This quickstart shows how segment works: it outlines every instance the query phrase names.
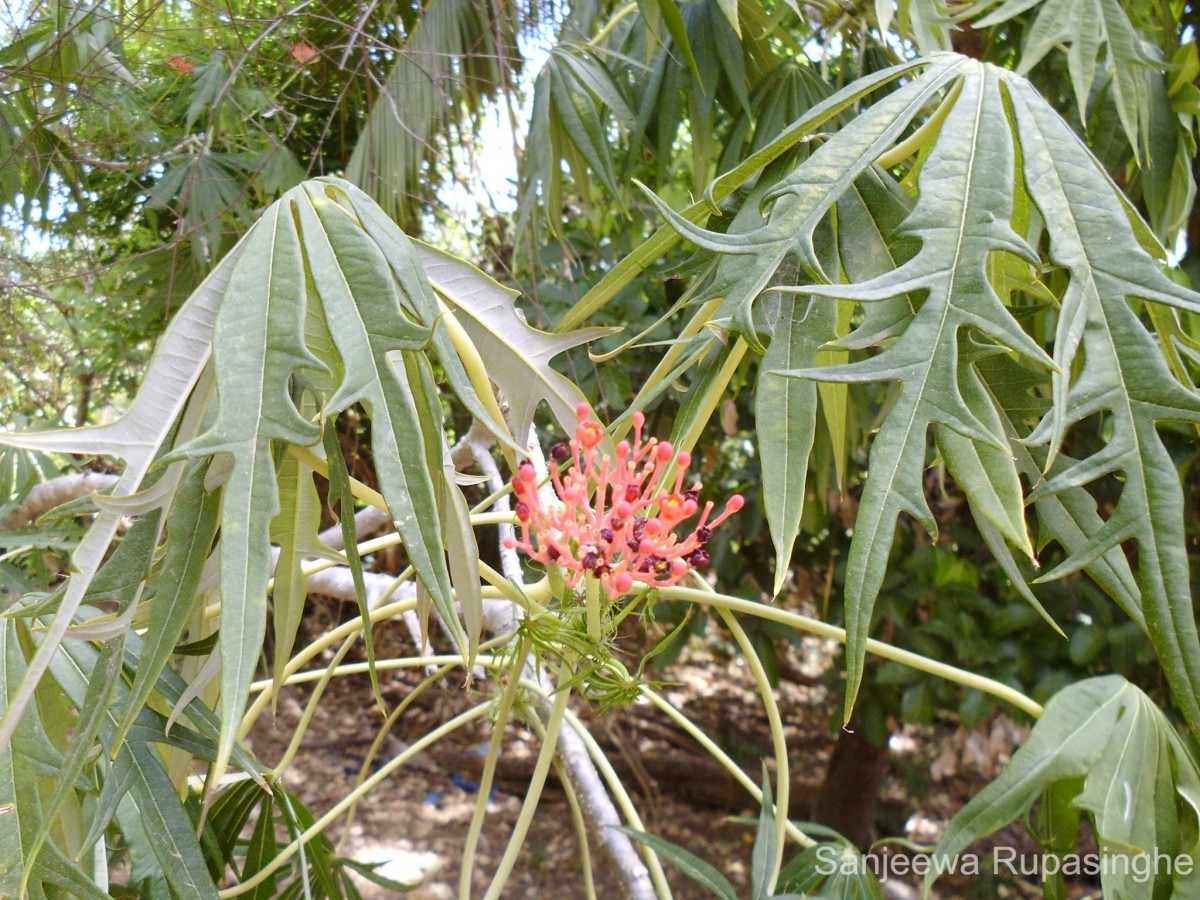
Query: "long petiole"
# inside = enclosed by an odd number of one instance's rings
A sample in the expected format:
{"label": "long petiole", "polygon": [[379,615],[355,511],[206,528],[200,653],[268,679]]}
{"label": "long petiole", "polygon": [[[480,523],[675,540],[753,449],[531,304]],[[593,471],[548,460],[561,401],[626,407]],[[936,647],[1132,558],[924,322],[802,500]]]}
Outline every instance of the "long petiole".
{"label": "long petiole", "polygon": [[[499,900],[524,842],[541,796],[554,754],[571,691],[563,689],[555,694],[550,715],[545,728],[545,735],[528,789],[506,850],[484,900]],[[564,660],[559,679],[560,683],[569,681],[572,673],[570,664]]]}
{"label": "long petiole", "polygon": [[470,900],[472,875],[476,850],[481,833],[497,764],[501,753],[505,728],[510,717],[521,681],[520,675],[524,668],[529,650],[528,641],[522,640],[516,648],[515,661],[509,669],[509,681],[500,697],[492,725],[492,734],[477,793],[477,800],[468,831],[460,867],[460,900]]}
{"label": "long petiole", "polygon": [[782,864],[788,818],[790,794],[790,777],[787,747],[782,721],[770,682],[760,659],[744,629],[730,611],[718,608],[718,613],[738,644],[756,682],[767,716],[773,741],[776,760],[777,784],[775,804],[775,828],[776,834],[775,857],[767,884],[767,894],[773,893]]}
{"label": "long petiole", "polygon": [[[888,644],[870,638],[866,645],[867,652],[967,687],[976,689],[1001,699],[1025,712],[1035,719],[1041,716],[1043,707],[1024,694],[1002,683]],[[845,630],[812,618],[764,604],[716,593],[674,586],[658,589],[661,598],[689,601],[706,606],[717,607],[786,625],[822,637],[832,639],[844,644],[847,639]]]}

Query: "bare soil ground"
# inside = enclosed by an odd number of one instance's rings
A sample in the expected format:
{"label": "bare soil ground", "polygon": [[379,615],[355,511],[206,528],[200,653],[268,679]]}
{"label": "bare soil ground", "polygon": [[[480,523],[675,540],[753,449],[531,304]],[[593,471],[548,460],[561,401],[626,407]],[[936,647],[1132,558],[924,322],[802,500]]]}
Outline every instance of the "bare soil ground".
{"label": "bare soil ground", "polygon": [[[701,856],[722,870],[743,896],[747,891],[754,826],[744,820],[759,813],[752,799],[684,733],[650,707],[637,704],[603,713],[575,705],[637,801],[646,829]],[[476,787],[491,729],[483,722],[450,735],[377,787],[348,820],[344,818],[329,832],[341,854],[364,862],[379,862],[382,875],[419,887],[404,896],[420,900],[457,898],[462,848],[477,799]],[[429,731],[480,700],[480,688],[464,689],[458,676],[420,695],[385,737],[378,761],[363,764],[384,720],[365,675],[336,679],[327,690],[286,782],[318,816],[350,793],[365,768],[369,773]],[[896,736],[880,810],[891,834],[931,844],[955,810],[1001,770],[1024,731],[1001,718],[987,732],[968,732],[952,727],[905,731]],[[666,698],[701,726],[757,780],[762,758],[771,758],[770,732],[751,676],[733,648],[711,633],[693,641],[662,679]],[[820,782],[835,737],[828,724],[833,702],[811,676],[812,657],[803,660],[789,648],[777,697],[786,726],[793,786],[792,818],[803,820]],[[546,791],[504,896],[515,898],[584,898],[580,845],[564,793],[553,783]],[[511,725],[474,868],[472,896],[483,896],[508,842],[539,745],[534,735]],[[250,736],[255,752],[272,764],[288,745],[312,689],[302,686],[287,690],[274,717],[264,716]],[[1041,897],[1040,885],[1018,879],[958,879],[940,881],[935,897]],[[594,834],[589,839],[599,898],[618,898],[623,892]],[[384,697],[394,708],[423,677],[418,670],[381,673]],[[387,625],[376,633],[380,658],[407,653],[407,637],[398,625]],[[687,899],[711,896],[668,866],[666,871],[676,897]],[[911,877],[889,884],[891,898],[917,897]],[[328,626],[340,613],[334,605],[316,611],[312,632]],[[1015,827],[994,840],[1032,846]],[[1099,897],[1098,888],[1084,883],[1071,889],[1074,897]],[[397,894],[363,883],[364,897],[383,899]]]}

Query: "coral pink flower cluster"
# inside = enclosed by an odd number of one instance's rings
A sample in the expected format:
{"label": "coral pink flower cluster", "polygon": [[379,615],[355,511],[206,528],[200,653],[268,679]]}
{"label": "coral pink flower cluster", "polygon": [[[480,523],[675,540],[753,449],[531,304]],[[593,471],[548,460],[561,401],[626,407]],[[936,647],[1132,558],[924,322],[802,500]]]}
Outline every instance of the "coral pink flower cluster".
{"label": "coral pink flower cluster", "polygon": [[[521,539],[510,536],[504,542],[509,549],[519,547],[534,560],[561,568],[565,583],[573,589],[587,573],[597,578],[610,597],[617,598],[631,591],[635,582],[658,588],[673,585],[693,569],[707,566],[711,558],[703,548],[715,527],[744,505],[741,494],[730,497],[721,515],[709,522],[714,503],[708,501],[700,512],[699,495],[702,484],[698,481],[684,491],[684,482],[691,457],[684,451],[677,455],[671,443],[653,438],[642,441],[643,413],[634,413],[634,446],[623,441],[616,446],[616,462],[598,449],[605,435],[602,426],[591,418],[588,404],[579,404],[575,437],[566,444],[556,444],[551,453],[551,478],[559,501],[542,505],[533,463],[522,461],[513,482],[516,515],[521,524]],[[678,468],[672,490],[657,490],[656,485],[674,457]],[[679,538],[674,529],[699,511],[697,526],[685,537]],[[565,475],[559,467],[569,460]]]}

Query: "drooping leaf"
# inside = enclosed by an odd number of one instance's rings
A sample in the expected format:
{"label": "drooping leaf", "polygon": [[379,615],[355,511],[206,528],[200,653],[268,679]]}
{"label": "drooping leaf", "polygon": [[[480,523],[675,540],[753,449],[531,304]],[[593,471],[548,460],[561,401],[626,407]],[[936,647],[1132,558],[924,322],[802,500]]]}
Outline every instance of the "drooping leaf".
{"label": "drooping leaf", "polygon": [[[952,859],[976,841],[1022,816],[1044,792],[1065,782],[1083,785],[1070,803],[1093,817],[1097,843],[1107,854],[1125,856],[1125,865],[1111,859],[1100,875],[1105,896],[1140,897],[1162,896],[1189,897],[1197,888],[1199,846],[1196,827],[1200,813],[1200,774],[1186,744],[1155,705],[1141,691],[1118,676],[1106,676],[1075,683],[1054,696],[1005,771],[954,816],[933,853]],[[1188,874],[1177,874],[1175,866],[1151,865],[1143,878],[1130,864],[1130,857],[1140,853],[1192,861]],[[937,879],[936,871],[926,876],[927,889]]]}
{"label": "drooping leaf", "polygon": [[[1005,180],[995,174],[1013,172],[1013,145],[995,70],[979,67],[964,76],[962,90],[920,175],[921,197],[900,230],[922,240],[918,254],[890,273],[855,285],[818,285],[806,289],[817,295],[871,302],[887,301],[922,290],[928,295],[901,335],[877,355],[845,366],[791,371],[793,375],[824,380],[852,382],[892,379],[901,381],[901,390],[872,445],[867,475],[847,565],[846,599],[848,687],[847,717],[859,687],[871,614],[886,568],[899,514],[907,512],[934,534],[937,526],[925,499],[923,478],[930,425],[950,429],[982,446],[996,449],[992,464],[1014,466],[1005,440],[992,430],[966,401],[959,373],[962,333],[966,329],[1048,366],[1051,360],[1024,332],[996,294],[987,276],[988,258],[999,249],[1035,259],[1032,249],[1009,226],[1012,197]],[[976,494],[973,484],[961,485],[970,499]],[[840,345],[857,343],[854,332]]]}
{"label": "drooping leaf", "polygon": [[[812,132],[873,91],[928,64],[927,60],[914,60],[861,78],[815,106],[765,146],[753,153],[731,170],[721,175],[710,185],[705,198],[691,205],[678,215],[688,222],[701,227],[713,212],[717,203],[725,199],[768,165],[794,147]],[[662,227],[625,257],[568,312],[554,329],[556,333],[569,332],[579,327],[614,298],[629,283],[686,235],[674,226],[674,220]]]}
{"label": "drooping leaf", "polygon": [[[126,466],[111,494],[118,497],[138,492],[152,463],[176,425],[176,420],[210,358],[213,330],[221,300],[241,250],[241,245],[232,250],[183,306],[162,338],[147,372],[144,385],[126,414],[111,424],[45,432],[0,433],[0,443],[43,451],[113,455],[125,460]],[[28,667],[20,689],[13,695],[0,726],[0,747],[6,744],[73,618],[116,533],[122,517],[120,511],[102,510],[71,557],[75,570],[55,618]]]}
{"label": "drooping leaf", "polygon": [[790,570],[791,555],[806,501],[807,472],[817,418],[817,383],[806,380],[780,377],[771,373],[814,365],[820,346],[836,337],[837,301],[814,300],[797,295],[783,298],[777,330],[760,365],[760,376],[755,398],[755,418],[759,453],[762,459],[763,499],[776,554],[773,594],[778,594]]}
{"label": "drooping leaf", "polygon": [[410,228],[423,211],[421,205],[433,166],[425,165],[437,156],[437,133],[450,125],[464,125],[468,111],[479,109],[482,99],[516,78],[510,60],[517,57],[513,10],[465,0],[434,0],[422,6],[422,16],[395,53],[395,63],[379,90],[346,167],[346,179],[364,190],[392,219]]}
{"label": "drooping leaf", "polygon": [[341,527],[347,562],[355,589],[355,596],[363,627],[363,639],[372,689],[381,710],[386,710],[386,704],[382,696],[375,661],[374,635],[362,561],[357,548],[357,537],[355,525],[355,509],[347,467],[336,433],[333,421],[328,421],[324,430],[323,439],[328,468],[329,493],[327,502],[331,512],[336,508],[336,515]]}
{"label": "drooping leaf", "polygon": [[372,451],[381,489],[412,565],[456,637],[464,637],[453,605],[431,464],[424,448],[416,392],[422,389],[392,357],[397,351],[423,349],[431,332],[411,321],[401,308],[399,288],[377,245],[364,240],[362,229],[332,197],[342,191],[329,181],[303,184],[295,201],[303,236],[305,255],[340,361],[339,385],[333,397],[326,401],[324,412],[332,417],[354,403],[363,403],[372,419]]}
{"label": "drooping leaf", "polygon": [[[271,541],[280,547],[272,592],[273,664],[274,693],[278,696],[284,677],[284,669],[290,659],[303,614],[308,592],[302,564],[305,559],[327,555],[317,538],[321,520],[321,505],[313,479],[313,470],[292,454],[287,454],[279,466],[280,512],[271,525]],[[372,648],[368,643],[369,659],[373,662]],[[346,550],[351,551],[353,544],[348,544]]]}
{"label": "drooping leaf", "polygon": [[637,842],[644,844],[661,857],[677,867],[686,876],[722,900],[736,900],[736,892],[729,880],[709,863],[688,851],[653,834],[625,827],[619,828]]}
{"label": "drooping leaf", "polygon": [[308,350],[304,340],[306,288],[297,222],[286,199],[270,207],[244,240],[244,251],[232,270],[226,295],[237,300],[220,305],[212,342],[218,401],[215,419],[204,433],[175,452],[191,456],[228,454],[234,465],[222,493],[220,574],[221,620],[220,630],[222,735],[215,772],[219,779],[232,748],[234,734],[255,675],[266,629],[266,590],[271,566],[270,524],[280,508],[271,441],[310,445],[319,440],[319,429],[301,416],[291,396],[292,373],[305,368],[322,369],[322,362]]}
{"label": "drooping leaf", "polygon": [[[1176,700],[1193,730],[1200,732],[1200,646],[1192,604],[1186,546],[1178,539],[1184,528],[1184,500],[1177,467],[1157,431],[1157,421],[1170,419],[1200,423],[1200,396],[1174,379],[1156,342],[1129,304],[1135,297],[1200,312],[1200,297],[1165,277],[1139,243],[1127,213],[1110,181],[1066,124],[1022,80],[1009,79],[1016,128],[1024,148],[1025,178],[1050,235],[1050,259],[1070,272],[1055,337],[1054,405],[1028,440],[1033,444],[1046,444],[1051,464],[1067,427],[1101,411],[1110,417],[1112,433],[1103,450],[1057,471],[1036,487],[1029,498],[1036,500],[1117,472],[1124,477],[1120,500],[1100,530],[1062,565],[1041,577],[1048,580],[1078,569],[1130,539],[1138,540],[1137,578],[1145,620]],[[1073,381],[1067,379],[1080,347],[1085,361]]]}
{"label": "drooping leaf", "polygon": [[443,306],[439,302],[418,257],[413,243],[379,207],[360,191],[339,181],[340,189],[366,233],[380,248],[401,287],[401,303],[417,322],[432,330],[431,345],[452,389],[474,418],[486,424],[496,437],[514,450],[519,450],[502,419],[498,421],[489,407],[478,395],[481,386],[472,384],[442,319]]}
{"label": "drooping leaf", "polygon": [[762,768],[762,802],[751,859],[751,895],[754,900],[770,900],[772,893],[770,889],[776,863],[777,839],[774,805],[773,801],[770,774],[764,761]]}
{"label": "drooping leaf", "polygon": [[1155,69],[1161,65],[1155,48],[1143,38],[1118,0],[1007,0],[1001,7],[974,23],[976,28],[992,28],[1036,6],[1037,10],[1028,29],[1017,69],[1019,74],[1027,74],[1053,49],[1064,44],[1068,45],[1067,62],[1080,114],[1086,117],[1100,50],[1106,47],[1105,66],[1112,81],[1118,114],[1136,159],[1145,157],[1149,141],[1151,93],[1149,79],[1159,77]]}
{"label": "drooping leaf", "polygon": [[[188,729],[178,726],[168,735],[164,732],[165,718],[144,708],[119,749],[111,744],[112,728],[117,724],[116,713],[120,706],[103,707],[105,722],[100,732],[106,753],[114,757],[113,768],[122,784],[128,785],[129,795],[145,828],[154,838],[149,845],[173,891],[184,898],[216,898],[216,888],[210,877],[195,834],[195,826],[179,799],[177,788],[169,779],[153,743],[172,744],[207,759],[215,759],[217,744],[203,740]],[[68,642],[53,661],[52,670],[56,682],[77,706],[84,702],[91,676],[96,671],[97,653],[87,642]],[[118,680],[111,685],[117,701],[127,701],[127,688]]]}

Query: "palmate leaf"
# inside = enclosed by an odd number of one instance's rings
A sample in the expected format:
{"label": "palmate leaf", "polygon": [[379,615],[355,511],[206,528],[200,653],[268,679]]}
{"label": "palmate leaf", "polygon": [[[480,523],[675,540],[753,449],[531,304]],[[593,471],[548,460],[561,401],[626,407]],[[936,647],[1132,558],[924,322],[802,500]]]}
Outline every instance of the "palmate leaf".
{"label": "palmate leaf", "polygon": [[[763,147],[752,153],[732,169],[715,179],[707,190],[705,198],[684,209],[679,215],[698,229],[716,209],[716,204],[728,197],[753,178],[765,167],[793,148],[815,130],[859,102],[872,91],[927,65],[928,60],[914,60],[863,77],[819,103]],[[558,334],[576,329],[615,298],[621,291],[684,236],[690,237],[691,231],[683,232],[676,225],[676,217],[665,210],[672,221],[662,226],[649,238],[618,262],[562,319],[554,329]],[[540,153],[536,142],[530,154]]]}
{"label": "palmate leaf", "polygon": [[[1190,607],[1178,473],[1155,429],[1161,419],[1196,421],[1200,398],[1172,378],[1158,346],[1128,303],[1138,298],[1195,310],[1197,297],[1164,277],[1138,240],[1149,239],[1101,168],[1057,114],[1019,76],[952,57],[938,57],[930,70],[879,102],[797,167],[768,195],[779,198],[762,229],[717,236],[672,216],[672,222],[686,237],[741,261],[726,267],[724,311],[736,330],[746,329],[755,300],[789,254],[823,279],[813,248],[816,225],[849,188],[846,172],[867,171],[891,131],[890,116],[911,118],[914,99],[933,100],[925,79],[948,92],[939,131],[922,152],[917,205],[895,234],[920,239],[916,256],[854,285],[816,284],[794,290],[866,305],[860,325],[832,347],[879,353],[848,365],[794,368],[785,374],[834,382],[900,381],[900,392],[884,416],[873,446],[847,568],[846,603],[850,700],[857,692],[870,617],[901,512],[935,527],[924,497],[923,472],[931,426],[988,542],[1015,581],[1020,575],[1007,544],[1032,557],[1015,455],[1028,477],[1032,456],[1010,443],[1019,438],[1000,411],[1006,402],[979,372],[989,355],[1010,353],[1047,372],[1053,381],[1050,411],[1029,440],[1048,449],[1039,459],[1053,474],[1028,497],[1045,513],[1043,535],[1060,541],[1071,557],[1045,579],[1086,568],[1140,621],[1142,614],[1190,722],[1200,721],[1193,685],[1200,682],[1200,649]],[[1059,313],[1053,360],[1024,332],[996,291],[1018,288],[1040,300],[1046,292],[1021,288],[1021,267],[1041,264],[1022,235],[1029,225],[1028,197],[1034,197],[1050,242],[1052,260],[1070,270],[1071,280]],[[1101,453],[1063,468],[1054,459],[1067,427],[1098,412],[1111,418],[1115,434]],[[1121,503],[1107,522],[1100,519],[1081,487],[1110,472],[1125,477]],[[1135,536],[1139,541],[1137,587],[1134,591],[1118,544]],[[1086,364],[1074,365],[1081,344]]]}
{"label": "palmate leaf", "polygon": [[[1175,698],[1193,730],[1200,732],[1200,645],[1195,624],[1184,532],[1184,499],[1178,471],[1155,426],[1163,419],[1200,423],[1200,396],[1173,378],[1160,348],[1128,303],[1136,297],[1200,312],[1200,297],[1169,280],[1141,246],[1117,191],[1066,124],[1022,81],[1011,80],[1014,120],[1025,151],[1025,177],[1050,234],[1050,260],[1068,270],[1071,279],[1063,297],[1055,341],[1054,406],[1028,440],[1047,446],[1051,463],[1067,427],[1092,415],[1104,414],[1111,424],[1111,437],[1100,452],[1055,471],[1030,494],[1034,500],[1119,472],[1123,478],[1120,500],[1103,527],[1044,580],[1079,569],[1129,539],[1138,540],[1137,581],[1146,622]],[[1072,384],[1066,378],[1081,346],[1085,363]]]}
{"label": "palmate leaf", "polygon": [[[1125,865],[1112,859],[1101,873],[1104,896],[1143,898],[1166,896],[1181,899],[1195,896],[1200,883],[1197,824],[1200,813],[1200,772],[1186,745],[1157,707],[1140,690],[1117,675],[1078,682],[1054,696],[1003,774],[986,787],[953,817],[934,852],[938,857],[953,858],[979,839],[1018,819],[1045,792],[1061,788],[1073,789],[1072,806],[1091,814],[1101,853],[1125,855]],[[1130,858],[1137,854],[1150,854],[1151,864],[1143,870],[1130,868]],[[1176,875],[1175,861],[1191,861],[1190,873]],[[926,878],[926,889],[936,881],[936,868]],[[1171,857],[1172,865],[1153,858],[1156,853]]]}
{"label": "palmate leaf", "polygon": [[[467,656],[474,652],[454,607],[440,508],[443,482],[440,401],[425,353],[436,350],[455,389],[469,390],[462,364],[445,334],[436,337],[439,302],[406,240],[364,195],[334,178],[300,185],[269,210],[185,306],[167,332],[130,413],[113,425],[67,431],[2,435],[5,443],[49,451],[115,455],[128,462],[111,498],[98,502],[100,511],[74,558],[76,568],[56,616],[31,661],[21,688],[9,694],[0,746],[6,744],[115,538],[121,517],[166,514],[166,557],[183,567],[175,589],[156,585],[154,622],[162,627],[117,734],[124,734],[158,677],[203,584],[201,577],[218,519],[222,733],[213,773],[223,770],[258,661],[265,631],[267,581],[271,570],[271,524],[280,510],[276,459],[286,445],[312,446],[319,438],[318,422],[360,402],[372,417],[372,449],[381,489],[417,574]],[[282,473],[290,481],[288,515],[295,522],[313,519],[290,500],[313,501],[302,470]],[[286,545],[286,581],[309,548]],[[150,489],[142,489],[155,458],[171,463]],[[186,457],[199,460],[181,489]],[[219,516],[207,494],[220,488]],[[464,598],[479,585],[461,584]],[[483,410],[477,397],[467,407]],[[462,537],[461,520],[452,534]],[[429,322],[414,321],[411,310]]]}
{"label": "palmate leaf", "polygon": [[[923,479],[929,427],[936,424],[995,452],[989,458],[990,467],[1008,466],[1010,474],[993,478],[1015,482],[1016,475],[1006,441],[968,404],[960,378],[961,331],[970,328],[999,344],[1050,366],[1051,361],[1010,315],[988,280],[987,263],[990,255],[1003,249],[1028,259],[1037,257],[1007,223],[1013,204],[1007,176],[1015,165],[1012,140],[1000,94],[998,70],[981,67],[964,77],[961,92],[922,171],[918,203],[900,230],[922,240],[921,249],[913,259],[883,276],[855,285],[821,285],[803,289],[816,295],[877,302],[924,290],[928,296],[900,336],[877,356],[843,366],[789,371],[792,376],[851,382],[900,380],[901,391],[874,440],[847,566],[846,599],[848,687],[847,718],[859,688],[871,615],[884,574],[899,514],[908,512],[934,534],[937,526],[925,500]],[[964,484],[967,496],[993,507],[975,484]]]}
{"label": "palmate leaf", "polygon": [[[817,258],[813,242],[814,231],[842,194],[898,139],[911,120],[969,65],[964,58],[946,54],[930,58],[926,71],[857,116],[763,197],[765,202],[775,201],[769,221],[763,228],[742,234],[717,234],[700,228],[650,195],[657,208],[686,239],[718,253],[745,255],[754,260],[744,268],[748,276],[734,285],[726,296],[725,310],[732,319],[732,327],[760,351],[764,350],[755,333],[751,306],[789,255],[821,281],[830,281]],[[826,102],[834,106],[845,91]]]}

